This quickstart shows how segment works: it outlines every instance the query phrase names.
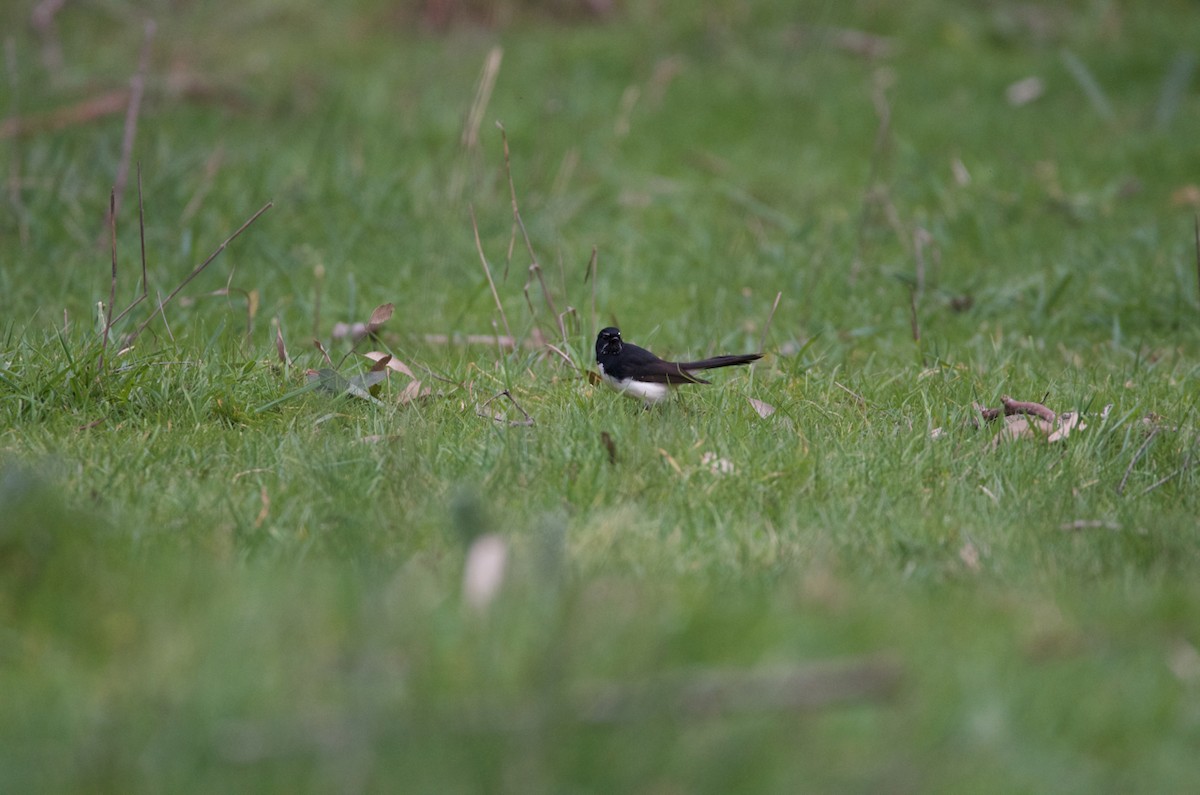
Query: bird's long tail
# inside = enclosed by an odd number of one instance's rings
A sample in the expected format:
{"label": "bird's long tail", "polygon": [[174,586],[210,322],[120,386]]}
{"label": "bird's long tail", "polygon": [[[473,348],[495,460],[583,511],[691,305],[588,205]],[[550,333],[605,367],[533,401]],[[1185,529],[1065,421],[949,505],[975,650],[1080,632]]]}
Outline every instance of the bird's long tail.
{"label": "bird's long tail", "polygon": [[693,362],[679,363],[680,369],[687,371],[712,369],[747,364],[762,358],[762,354],[756,353],[755,354],[723,355]]}

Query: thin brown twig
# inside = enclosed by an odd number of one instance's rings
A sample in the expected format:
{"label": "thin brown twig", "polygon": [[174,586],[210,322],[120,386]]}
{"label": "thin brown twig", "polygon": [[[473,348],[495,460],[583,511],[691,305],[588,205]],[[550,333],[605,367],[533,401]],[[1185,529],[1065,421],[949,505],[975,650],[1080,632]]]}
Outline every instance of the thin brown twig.
{"label": "thin brown twig", "polygon": [[250,217],[234,232],[221,243],[207,258],[193,269],[189,275],[164,298],[160,299],[156,312],[153,313],[134,330],[126,341],[126,345],[131,344],[145,329],[153,319],[154,315],[161,313],[165,319],[164,307],[189,283],[197,276],[222,253],[229,244],[239,236],[262,215],[273,206],[273,202],[268,202]]}
{"label": "thin brown twig", "polygon": [[507,338],[514,339],[512,334],[485,255],[483,251],[476,218],[472,204],[469,208],[476,246],[495,304],[504,326]]}
{"label": "thin brown twig", "polygon": [[1122,494],[1125,488],[1128,479],[1137,463],[1145,453],[1150,445],[1162,429],[1156,426],[1150,433],[1136,452],[1126,469],[1121,479],[1117,489],[1117,494]]}

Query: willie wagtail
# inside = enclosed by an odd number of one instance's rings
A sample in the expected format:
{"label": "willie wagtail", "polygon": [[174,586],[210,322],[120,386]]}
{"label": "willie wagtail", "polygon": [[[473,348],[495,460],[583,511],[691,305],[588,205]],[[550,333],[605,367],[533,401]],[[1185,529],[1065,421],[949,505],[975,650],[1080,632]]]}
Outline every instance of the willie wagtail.
{"label": "willie wagtail", "polygon": [[669,362],[636,345],[623,342],[618,328],[608,327],[599,332],[596,343],[596,359],[602,380],[614,389],[631,397],[642,399],[647,407],[666,398],[671,388],[684,384],[706,384],[710,382],[694,375],[694,371],[746,364],[761,358],[762,354],[725,355],[692,362]]}

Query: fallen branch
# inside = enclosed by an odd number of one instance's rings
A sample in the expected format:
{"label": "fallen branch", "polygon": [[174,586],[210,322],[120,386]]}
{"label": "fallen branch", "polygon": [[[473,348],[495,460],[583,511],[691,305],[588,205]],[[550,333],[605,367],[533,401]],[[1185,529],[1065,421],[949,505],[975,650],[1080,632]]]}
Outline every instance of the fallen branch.
{"label": "fallen branch", "polygon": [[1021,401],[1015,400],[1006,395],[1001,397],[1002,408],[988,408],[975,404],[984,420],[990,422],[1002,416],[1008,416],[1024,414],[1035,416],[1048,422],[1053,423],[1057,421],[1058,415],[1041,403]]}

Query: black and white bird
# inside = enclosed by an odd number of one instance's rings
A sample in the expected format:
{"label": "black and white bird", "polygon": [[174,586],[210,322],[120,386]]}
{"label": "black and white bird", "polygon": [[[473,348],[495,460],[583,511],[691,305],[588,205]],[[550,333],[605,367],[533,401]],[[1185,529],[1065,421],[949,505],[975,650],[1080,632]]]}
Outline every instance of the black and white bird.
{"label": "black and white bird", "polygon": [[762,354],[723,355],[692,362],[669,362],[638,346],[623,342],[619,328],[607,327],[599,332],[596,342],[596,360],[602,380],[612,388],[628,396],[643,400],[647,407],[668,398],[671,389],[682,384],[707,384],[711,382],[693,375],[697,371],[747,364],[762,358]]}

